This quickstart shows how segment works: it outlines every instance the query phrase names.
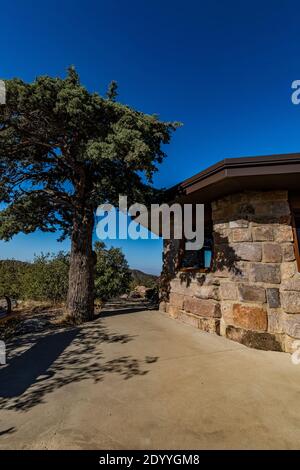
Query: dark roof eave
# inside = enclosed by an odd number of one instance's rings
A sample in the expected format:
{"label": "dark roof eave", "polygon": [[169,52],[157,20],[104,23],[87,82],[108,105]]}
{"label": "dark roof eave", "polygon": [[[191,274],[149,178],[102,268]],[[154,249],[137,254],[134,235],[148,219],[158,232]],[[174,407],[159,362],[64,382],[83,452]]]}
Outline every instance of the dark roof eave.
{"label": "dark roof eave", "polygon": [[[235,180],[239,178],[244,180],[245,185],[243,189],[247,189],[247,181],[251,189],[254,187],[253,182],[253,178],[265,177],[266,189],[268,189],[268,180],[270,189],[280,186],[280,180],[284,185],[288,184],[288,180],[284,181],[283,175],[287,176],[300,173],[300,153],[293,154],[285,154],[254,157],[248,157],[225,159],[217,163],[176,185],[168,190],[171,199],[177,196],[190,194],[200,190],[203,194],[206,188],[210,187],[211,192],[211,185],[221,184],[223,180],[227,180],[226,191],[228,192],[230,181],[232,181],[232,189],[236,192]],[[295,181],[292,186],[295,190]],[[257,182],[260,184],[258,178]]]}

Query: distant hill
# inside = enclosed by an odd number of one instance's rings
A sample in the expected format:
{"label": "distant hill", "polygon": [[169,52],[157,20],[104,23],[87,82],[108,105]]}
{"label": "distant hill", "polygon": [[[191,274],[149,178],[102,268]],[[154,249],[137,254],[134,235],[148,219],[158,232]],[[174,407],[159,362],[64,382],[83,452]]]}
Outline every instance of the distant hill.
{"label": "distant hill", "polygon": [[[130,269],[132,275],[134,287],[140,285],[147,287],[154,287],[158,282],[158,276],[152,275],[136,269]],[[4,268],[4,272],[23,267],[25,268],[31,265],[31,263],[13,259],[6,259],[4,260],[0,260],[0,268]]]}
{"label": "distant hill", "polygon": [[25,261],[22,261],[14,259],[0,259],[0,265],[9,266],[26,266],[30,265],[30,263]]}
{"label": "distant hill", "polygon": [[152,287],[156,285],[158,281],[158,276],[142,272],[142,271],[135,269],[130,269],[131,273],[132,273],[133,281],[134,285],[142,285],[148,287]]}

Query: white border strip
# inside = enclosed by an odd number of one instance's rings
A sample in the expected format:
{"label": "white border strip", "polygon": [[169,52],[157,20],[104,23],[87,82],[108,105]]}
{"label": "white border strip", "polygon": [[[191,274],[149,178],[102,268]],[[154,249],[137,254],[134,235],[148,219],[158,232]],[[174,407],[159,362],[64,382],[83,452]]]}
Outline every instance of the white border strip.
{"label": "white border strip", "polygon": [[2,80],[0,80],[0,105],[6,104],[6,93],[5,82]]}

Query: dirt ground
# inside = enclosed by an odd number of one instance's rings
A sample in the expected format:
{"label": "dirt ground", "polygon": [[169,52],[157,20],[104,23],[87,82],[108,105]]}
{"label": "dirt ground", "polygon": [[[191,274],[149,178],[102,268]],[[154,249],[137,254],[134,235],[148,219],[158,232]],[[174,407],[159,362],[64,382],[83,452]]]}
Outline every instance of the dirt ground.
{"label": "dirt ground", "polygon": [[134,305],[105,310],[98,319],[79,328],[59,327],[22,335],[7,343],[8,361],[7,366],[0,366],[0,449],[246,449],[300,449],[300,366],[293,365],[288,354],[253,350],[220,337],[204,333],[170,319],[156,311],[146,311]]}

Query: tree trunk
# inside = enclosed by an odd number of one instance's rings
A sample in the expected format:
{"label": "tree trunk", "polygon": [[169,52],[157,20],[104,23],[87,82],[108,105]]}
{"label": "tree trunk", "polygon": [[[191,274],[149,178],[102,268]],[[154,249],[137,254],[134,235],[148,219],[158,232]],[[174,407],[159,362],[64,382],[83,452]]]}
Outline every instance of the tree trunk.
{"label": "tree trunk", "polygon": [[75,215],[73,224],[73,228],[71,240],[71,250],[69,276],[69,285],[67,301],[67,310],[74,322],[78,324],[93,318],[94,312],[94,254],[92,248],[92,236],[94,221],[94,216],[92,211],[85,211],[84,215]]}
{"label": "tree trunk", "polygon": [[5,296],[4,298],[5,298],[7,305],[7,315],[11,314],[12,309],[12,305],[11,300],[9,296]]}

